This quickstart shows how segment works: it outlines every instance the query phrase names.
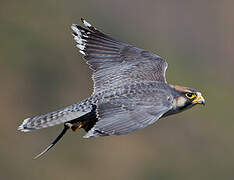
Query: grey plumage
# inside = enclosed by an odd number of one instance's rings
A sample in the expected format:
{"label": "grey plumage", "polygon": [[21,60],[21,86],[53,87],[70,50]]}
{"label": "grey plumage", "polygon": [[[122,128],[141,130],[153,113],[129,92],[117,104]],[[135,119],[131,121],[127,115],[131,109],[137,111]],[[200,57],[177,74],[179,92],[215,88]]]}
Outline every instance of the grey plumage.
{"label": "grey plumage", "polygon": [[81,49],[82,53],[84,53],[84,58],[90,66],[90,68],[94,71],[93,75],[94,85],[94,93],[100,91],[104,90],[126,83],[144,81],[157,81],[166,82],[165,76],[165,72],[167,67],[167,63],[159,56],[149,52],[116,40],[102,33],[92,26],[87,28],[91,29],[89,30],[77,25],[72,25],[73,33],[74,38],[78,44],[77,47]]}
{"label": "grey plumage", "polygon": [[[72,105],[58,111],[35,117],[26,119],[18,129],[22,131],[28,131],[56,125],[62,123],[68,124],[72,121],[76,120],[76,127],[82,127],[87,131],[86,138],[94,136],[95,137],[101,136],[126,134],[145,127],[155,122],[160,118],[183,110],[196,104],[204,104],[204,99],[201,95],[201,93],[191,89],[178,86],[174,86],[167,84],[165,74],[168,65],[166,61],[159,56],[148,51],[144,50],[114,39],[98,30],[82,19],[86,29],[76,24],[72,25],[73,35],[80,52],[93,71],[94,90],[91,97],[81,102]],[[87,113],[92,115],[86,117]]]}
{"label": "grey plumage", "polygon": [[113,135],[120,135],[129,133],[145,127],[153,123],[159,119],[164,113],[173,107],[170,95],[167,91],[169,87],[157,82],[145,82],[143,83],[130,84],[131,88],[121,87],[118,88],[119,93],[116,93],[114,96],[101,99],[97,101],[97,112],[99,120],[94,126],[86,135],[85,137]]}
{"label": "grey plumage", "polygon": [[42,115],[37,116],[30,118],[25,119],[18,129],[19,130],[26,132],[37,129],[45,128],[48,127],[63,123],[84,115],[92,110],[92,97],[81,102],[74,104],[63,109],[59,110],[49,113]]}
{"label": "grey plumage", "polygon": [[[92,26],[87,26],[89,30],[77,25],[72,25],[73,33],[74,38],[78,44],[77,46],[80,50],[90,67],[95,72],[93,73],[94,89],[93,96],[80,103],[74,104],[64,109],[43,115],[34,117],[29,119],[26,119],[19,129],[23,131],[29,131],[34,129],[38,129],[51,126],[69,121],[90,112],[92,108],[92,104],[97,104],[97,112],[102,118],[102,113],[106,107],[112,103],[107,101],[118,102],[120,107],[124,106],[129,99],[122,99],[123,103],[119,100],[122,98],[117,97],[115,93],[117,93],[111,89],[123,90],[127,89],[134,92],[134,88],[140,88],[138,87],[133,87],[136,83],[143,82],[166,82],[165,77],[165,72],[168,64],[160,57],[154,54],[127,44],[116,40],[102,33]],[[102,100],[107,94],[108,89],[112,96],[116,96],[114,100],[108,99]],[[106,119],[96,124],[95,128],[104,127],[104,123]],[[136,125],[136,128],[131,127],[128,131],[132,131],[141,127],[145,127],[147,125]],[[125,116],[133,116],[128,114],[129,110],[125,112]],[[134,105],[138,108],[143,108],[144,106]],[[131,107],[137,102],[132,101]],[[109,107],[110,112],[118,109],[115,107],[112,111]],[[151,124],[152,120],[151,121],[147,119],[148,124]],[[115,132],[110,134],[120,134],[120,132]],[[131,96],[136,96],[137,91]],[[144,99],[138,99],[138,101],[144,101]],[[114,120],[112,127],[116,123]],[[157,119],[157,116],[153,118],[151,119]],[[121,120],[116,120],[120,123]],[[138,93],[144,93],[143,91]]]}

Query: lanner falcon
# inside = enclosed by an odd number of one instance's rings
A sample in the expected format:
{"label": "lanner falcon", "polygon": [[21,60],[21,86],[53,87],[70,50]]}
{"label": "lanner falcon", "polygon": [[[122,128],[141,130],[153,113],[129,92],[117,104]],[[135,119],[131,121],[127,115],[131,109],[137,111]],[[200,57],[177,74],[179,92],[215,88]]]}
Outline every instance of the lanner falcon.
{"label": "lanner falcon", "polygon": [[79,50],[86,62],[93,71],[92,77],[94,84],[93,94],[88,98],[82,101],[57,111],[25,119],[18,129],[25,132],[48,127],[64,123],[64,128],[52,144],[36,157],[38,157],[46,152],[57,143],[60,138],[64,135],[69,128],[74,131],[78,129],[82,128],[87,132],[84,138],[94,137],[127,134],[143,128],[154,123],[159,119],[166,116],[177,113],[192,107],[197,104],[205,104],[205,101],[200,92],[189,88],[171,85],[166,82],[165,73],[168,65],[166,61],[159,56],[150,52],[133,46],[117,40],[105,34],[98,30],[82,18],[81,20],[86,28],[75,24],[71,26],[73,32],[72,34]]}

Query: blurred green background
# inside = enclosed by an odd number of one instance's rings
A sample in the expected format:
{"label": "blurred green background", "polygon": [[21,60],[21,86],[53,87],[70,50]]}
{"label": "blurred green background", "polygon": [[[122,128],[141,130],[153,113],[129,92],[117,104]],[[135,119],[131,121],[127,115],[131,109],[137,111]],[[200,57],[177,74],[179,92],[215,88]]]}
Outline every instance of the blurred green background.
{"label": "blurred green background", "polygon": [[[92,1],[70,0],[43,0],[39,1],[33,0],[11,1],[1,0],[0,13],[0,112],[1,116],[0,127],[0,179],[13,180],[70,179],[97,180],[110,179],[117,180],[121,179],[136,180],[146,179],[175,180],[192,180],[203,179],[207,180],[234,179],[234,114],[233,110],[234,102],[233,94],[234,90],[234,59],[234,1],[230,0],[219,1],[197,0],[162,0],[156,1],[152,0],[144,1],[122,0],[114,1],[106,0]],[[169,64],[167,75],[167,81],[172,84],[187,86],[202,91],[207,103],[205,107],[199,106],[180,114],[169,117],[153,125],[135,133],[123,136],[83,139],[84,131],[80,131],[76,133],[70,132],[47,154],[36,161],[31,158],[38,153],[56,137],[63,125],[24,134],[16,130],[19,124],[27,117],[56,110],[86,98],[92,93],[92,86],[91,73],[75,46],[71,33],[70,24],[80,22],[81,17],[115,38],[142,48],[152,51],[165,58]]]}

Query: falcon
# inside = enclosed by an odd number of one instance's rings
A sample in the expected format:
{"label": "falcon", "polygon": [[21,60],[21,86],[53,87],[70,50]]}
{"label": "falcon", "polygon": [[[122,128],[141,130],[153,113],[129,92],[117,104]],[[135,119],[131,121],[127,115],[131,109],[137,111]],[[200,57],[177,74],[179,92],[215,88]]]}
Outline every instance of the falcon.
{"label": "falcon", "polygon": [[127,134],[146,127],[154,123],[159,119],[173,114],[181,112],[198,104],[205,104],[205,101],[200,92],[190,88],[167,84],[165,74],[168,65],[166,61],[159,56],[150,52],[117,40],[101,32],[81,17],[84,27],[74,24],[70,27],[73,31],[72,35],[77,44],[76,46],[86,62],[93,72],[92,78],[94,83],[94,89],[92,95],[88,98],[75,104],[53,112],[25,119],[18,129],[19,130],[25,132],[48,127],[64,123],[64,128],[57,138],[41,153],[34,158],[36,158],[42,155],[55,145],[67,131],[69,129],[76,130],[82,128],[87,132],[84,138]]}

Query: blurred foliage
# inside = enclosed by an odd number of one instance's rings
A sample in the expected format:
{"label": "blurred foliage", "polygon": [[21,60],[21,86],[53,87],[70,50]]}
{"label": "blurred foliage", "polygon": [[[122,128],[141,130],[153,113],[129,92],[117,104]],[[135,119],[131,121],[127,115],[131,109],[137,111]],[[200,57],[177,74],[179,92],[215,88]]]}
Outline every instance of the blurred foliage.
{"label": "blurred foliage", "polygon": [[[167,0],[147,1],[120,0],[116,1],[101,0],[97,1],[83,1],[79,0],[63,1],[54,0],[42,1],[29,0],[15,1],[6,1],[2,0],[0,8],[0,41],[0,112],[1,116],[0,127],[0,179],[35,179],[88,179],[155,179],[166,180],[199,179],[233,179],[234,157],[234,123],[233,114],[234,99],[233,95],[234,37],[233,33],[234,25],[234,2],[230,0],[219,1],[197,0],[188,1],[184,0],[171,1]],[[17,127],[26,117],[55,110],[88,97],[92,92],[91,72],[79,54],[72,39],[70,27],[71,23],[79,23],[82,16],[100,29],[116,38],[142,48],[150,50],[165,58],[169,64],[167,75],[168,82],[194,88],[201,91],[206,99],[207,103],[205,107],[198,106],[188,111],[165,119],[153,125],[135,133],[123,136],[88,139],[83,139],[84,132],[70,133],[52,150],[42,158],[35,161],[31,158],[37,153],[56,136],[61,126],[41,130],[26,134],[16,131]]]}

